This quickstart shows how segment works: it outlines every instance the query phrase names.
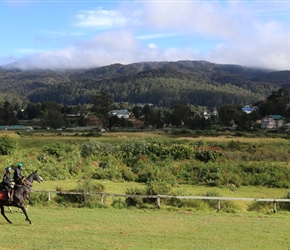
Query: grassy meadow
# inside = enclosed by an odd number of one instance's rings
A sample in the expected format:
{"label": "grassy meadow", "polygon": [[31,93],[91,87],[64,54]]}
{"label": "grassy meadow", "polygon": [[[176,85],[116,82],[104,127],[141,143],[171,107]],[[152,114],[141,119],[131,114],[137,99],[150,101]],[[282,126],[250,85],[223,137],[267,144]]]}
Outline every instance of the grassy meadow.
{"label": "grassy meadow", "polygon": [[[1,250],[20,248],[24,250],[53,249],[59,250],[70,249],[172,249],[232,249],[256,249],[290,249],[289,231],[290,227],[290,212],[278,209],[278,213],[273,213],[271,208],[259,212],[255,211],[247,211],[252,202],[235,201],[235,212],[225,212],[222,205],[220,213],[213,208],[201,209],[178,207],[173,208],[164,204],[159,209],[153,206],[143,209],[138,209],[134,207],[118,209],[111,206],[114,201],[114,197],[106,197],[105,203],[107,207],[99,208],[80,208],[54,203],[55,195],[52,195],[52,202],[40,203],[29,207],[28,212],[32,225],[26,222],[22,213],[15,212],[11,214],[5,209],[7,215],[14,224],[8,224],[5,219],[0,216],[0,230],[2,234]],[[82,133],[73,133],[59,132],[55,133],[39,132],[23,134],[10,131],[0,131],[0,136],[8,134],[20,144],[21,150],[12,155],[0,156],[0,163],[3,167],[3,173],[6,166],[12,163],[23,162],[25,167],[24,173],[43,167],[37,159],[41,156],[46,168],[53,163],[58,163],[56,168],[66,164],[64,157],[51,162],[51,156],[41,154],[43,147],[57,143],[80,144],[85,143],[89,140],[105,143],[118,144],[131,138],[154,139],[162,140],[166,144],[185,141],[190,142],[197,142],[229,149],[228,145],[234,141],[233,146],[239,146],[239,150],[226,150],[226,158],[217,163],[227,165],[240,163],[246,165],[257,164],[261,165],[274,164],[284,169],[289,169],[289,140],[284,138],[275,138],[265,137],[261,138],[227,135],[215,137],[197,136],[171,136],[161,132],[149,133],[105,133],[100,136],[87,136]],[[242,185],[233,189],[227,185],[219,186],[181,183],[173,186],[173,191],[199,196],[204,195],[209,192],[217,193],[221,196],[230,197],[257,198],[282,198],[289,192],[289,188],[279,188],[256,185]],[[46,178],[43,183],[34,183],[33,190],[38,191],[70,190],[76,188],[83,179],[83,174],[71,178],[55,180]],[[103,185],[106,193],[124,194],[128,188],[144,188],[145,183],[115,179],[93,179],[93,183]],[[95,160],[85,164],[94,164]],[[40,168],[39,174],[43,175]]]}
{"label": "grassy meadow", "polygon": [[115,209],[111,208],[103,209],[78,209],[36,206],[28,209],[33,225],[27,224],[22,213],[7,214],[14,224],[9,224],[1,218],[0,222],[1,234],[2,234],[1,249],[7,250],[20,248],[24,250],[53,249],[61,250],[72,249],[80,250],[85,249],[164,249],[232,249],[253,249],[257,250],[276,249],[289,249],[290,245],[289,232],[290,224],[289,220],[290,214],[286,213],[267,214],[251,213],[239,213],[235,214],[219,212],[183,211],[150,210],[130,209]]}

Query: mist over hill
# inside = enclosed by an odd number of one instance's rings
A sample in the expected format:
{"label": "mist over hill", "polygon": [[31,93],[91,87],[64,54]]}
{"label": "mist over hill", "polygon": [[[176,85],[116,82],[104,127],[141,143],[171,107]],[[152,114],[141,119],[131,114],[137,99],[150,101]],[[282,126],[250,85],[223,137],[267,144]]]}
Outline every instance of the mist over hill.
{"label": "mist over hill", "polygon": [[33,69],[24,71],[16,68],[0,67],[0,88],[1,96],[12,95],[16,98],[25,98],[32,102],[53,101],[68,105],[75,105],[85,103],[91,103],[91,97],[98,92],[103,92],[116,102],[147,103],[168,107],[177,103],[188,103],[199,106],[218,107],[224,104],[251,104],[265,98],[275,90],[282,88],[290,90],[290,71],[273,71],[265,69],[252,68],[235,65],[216,64],[204,61],[178,61],[176,62],[143,62],[126,65],[116,64],[97,68],[68,70],[43,70]]}

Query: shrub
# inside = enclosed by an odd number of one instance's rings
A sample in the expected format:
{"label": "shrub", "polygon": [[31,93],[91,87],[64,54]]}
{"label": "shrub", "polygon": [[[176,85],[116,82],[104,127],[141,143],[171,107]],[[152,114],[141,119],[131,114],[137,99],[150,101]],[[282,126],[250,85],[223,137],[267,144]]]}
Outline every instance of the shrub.
{"label": "shrub", "polygon": [[123,199],[119,198],[114,198],[112,203],[112,207],[117,208],[115,209],[120,209],[127,208],[127,204]]}
{"label": "shrub", "polygon": [[[280,209],[290,211],[290,202],[280,202],[279,203],[278,202]],[[281,198],[283,199],[290,199],[290,192],[289,192],[283,197]]]}
{"label": "shrub", "polygon": [[84,180],[79,181],[78,185],[76,189],[69,190],[68,192],[72,192],[81,193],[79,194],[58,194],[57,197],[56,201],[59,203],[63,204],[70,203],[76,203],[78,207],[87,207],[91,208],[102,207],[106,207],[100,203],[100,200],[101,194],[90,194],[93,193],[100,193],[105,191],[105,189],[104,185],[100,184],[94,184],[90,179],[86,179]]}
{"label": "shrub", "polygon": [[228,149],[232,151],[242,150],[241,149],[241,145],[239,141],[234,141],[232,140],[228,143],[227,148]]}
{"label": "shrub", "polygon": [[[140,207],[138,208],[147,207],[144,204],[143,199],[139,197],[126,197],[125,202],[129,208],[131,206]],[[133,195],[145,195],[145,191],[144,189],[134,188],[128,188],[125,192],[126,194]]]}
{"label": "shrub", "polygon": [[16,140],[12,138],[7,135],[3,135],[5,136],[0,137],[0,154],[3,155],[11,155],[21,148]]}
{"label": "shrub", "polygon": [[42,205],[48,202],[48,197],[47,193],[30,193],[31,200],[33,201],[33,205],[38,204],[42,204]]}
{"label": "shrub", "polygon": [[123,176],[122,168],[123,166],[118,159],[111,155],[107,156],[103,156],[101,160],[98,167],[96,168],[95,172],[92,176],[93,179],[110,179],[110,180],[114,179],[118,180],[122,180]]}
{"label": "shrub", "polygon": [[267,211],[271,209],[272,209],[273,205],[271,202],[265,202],[259,201],[261,202],[253,202],[249,205],[247,210],[250,211],[254,211],[258,212]]}
{"label": "shrub", "polygon": [[[231,212],[235,212],[238,208],[235,203],[234,203],[231,201],[227,201],[221,200],[220,203],[222,211]],[[212,199],[214,200],[208,199],[202,200],[212,208],[217,209],[218,205],[218,200]],[[206,193],[205,196],[212,197],[221,197],[221,195],[216,191],[210,191]]]}
{"label": "shrub", "polygon": [[89,157],[93,155],[97,155],[101,153],[102,153],[102,143],[98,142],[89,141],[87,142],[82,144],[80,148],[81,154],[81,156],[85,158]]}
{"label": "shrub", "polygon": [[[191,208],[202,209],[205,207],[205,203],[201,200],[195,199],[183,199],[172,198],[168,199],[165,199],[165,204],[168,205],[181,208]],[[169,195],[174,196],[191,196],[194,194],[185,192],[183,189],[180,189],[169,193]]]}
{"label": "shrub", "polygon": [[216,161],[218,158],[223,156],[223,152],[219,149],[208,147],[200,147],[196,149],[195,155],[195,159],[205,162],[212,161]]}

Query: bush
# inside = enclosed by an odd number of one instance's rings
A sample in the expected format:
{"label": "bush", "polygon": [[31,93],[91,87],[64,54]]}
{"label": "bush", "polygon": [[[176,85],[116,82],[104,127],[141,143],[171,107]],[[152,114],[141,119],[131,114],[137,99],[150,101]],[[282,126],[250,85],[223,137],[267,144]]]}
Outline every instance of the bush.
{"label": "bush", "polygon": [[5,136],[0,137],[0,154],[3,155],[11,155],[21,148],[16,140],[12,138],[7,135],[3,135]]}
{"label": "bush", "polygon": [[41,204],[42,205],[48,202],[48,197],[47,193],[42,193],[38,192],[40,193],[30,193],[30,195],[32,202],[33,205],[37,204]]}
{"label": "bush", "polygon": [[216,161],[218,158],[223,156],[224,155],[222,151],[220,149],[216,149],[212,147],[198,147],[195,153],[195,159],[205,162],[205,163],[209,161]]}
{"label": "bush", "polygon": [[[90,194],[93,193],[100,193],[105,191],[105,189],[104,185],[100,184],[94,184],[90,179],[80,180],[76,189],[70,190],[67,192],[75,192],[80,194],[58,194],[57,197],[56,201],[59,203],[65,203],[63,204],[72,203],[76,203],[78,207],[87,207],[91,208],[102,207],[106,207],[100,203],[101,194]],[[60,191],[62,190],[57,190]]]}
{"label": "bush", "polygon": [[[205,204],[202,200],[194,199],[183,199],[171,198],[169,199],[165,199],[165,204],[168,205],[181,208],[191,208],[200,209],[204,209],[206,205]],[[184,192],[184,190],[183,189],[179,189],[179,190],[172,192],[171,191],[169,195],[174,196],[193,196],[193,194],[191,193]]]}
{"label": "bush", "polygon": [[[223,201],[220,201],[221,210],[227,212],[235,212],[238,208],[234,202],[230,201],[226,201],[222,200]],[[205,199],[204,202],[210,206],[212,208],[217,209],[218,207],[218,200]],[[216,191],[210,191],[206,193],[205,196],[212,197],[221,197],[221,195]]]}
{"label": "bush", "polygon": [[117,208],[115,209],[120,209],[127,208],[127,204],[123,199],[119,198],[114,198],[112,203],[112,207]]}
{"label": "bush", "polygon": [[261,202],[253,202],[249,205],[247,210],[249,211],[253,211],[260,212],[267,211],[271,209],[273,209],[273,204],[270,202],[263,202],[259,201]]}
{"label": "bush", "polygon": [[[128,207],[133,206],[141,208],[146,207],[144,204],[143,199],[138,197],[127,197],[125,200],[125,202]],[[145,189],[133,188],[128,188],[125,192],[126,194],[133,195],[145,195]]]}
{"label": "bush", "polygon": [[[124,169],[122,164],[118,159],[111,155],[103,157],[102,158],[97,168],[96,166],[96,169],[92,176],[93,179],[99,179],[122,180],[124,176],[123,177],[123,173],[125,174],[126,172],[126,177],[130,178],[129,171],[128,169]],[[133,175],[130,177],[134,178]]]}
{"label": "bush", "polygon": [[[278,205],[279,203],[279,207],[280,209],[290,211],[290,202],[279,202]],[[281,198],[283,199],[290,199],[290,192],[289,192],[283,197]]]}
{"label": "bush", "polygon": [[232,140],[228,143],[227,148],[228,150],[235,151],[241,150],[241,145],[239,141],[235,141]]}

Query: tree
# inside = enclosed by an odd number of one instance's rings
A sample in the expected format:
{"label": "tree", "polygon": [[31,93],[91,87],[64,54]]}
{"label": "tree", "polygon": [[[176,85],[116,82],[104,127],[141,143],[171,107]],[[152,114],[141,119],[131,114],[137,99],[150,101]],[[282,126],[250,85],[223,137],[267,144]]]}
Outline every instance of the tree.
{"label": "tree", "polygon": [[54,129],[62,127],[65,124],[63,116],[61,112],[53,109],[49,109],[47,110],[46,110],[44,115],[41,121],[42,126],[49,127],[53,128]]}
{"label": "tree", "polygon": [[4,124],[5,125],[13,125],[18,124],[18,120],[14,112],[14,110],[11,104],[7,101],[5,101],[2,108],[0,108],[0,123]]}
{"label": "tree", "polygon": [[26,109],[25,109],[27,116],[28,119],[33,119],[41,115],[42,114],[41,109],[42,104],[40,103],[34,104],[36,103],[29,102],[27,105]]}
{"label": "tree", "polygon": [[172,124],[177,126],[178,127],[182,125],[184,123],[186,124],[189,119],[190,121],[191,116],[193,115],[191,112],[190,106],[186,104],[177,104],[171,107],[172,113]]}
{"label": "tree", "polygon": [[98,92],[92,99],[93,105],[91,109],[92,112],[101,119],[102,122],[104,127],[107,128],[109,125],[109,113],[112,109],[112,106],[113,102],[109,97],[108,99],[107,95],[101,92]]}
{"label": "tree", "polygon": [[219,111],[219,118],[222,124],[226,126],[232,126],[234,123],[237,124],[240,122],[240,118],[242,114],[242,107],[238,105],[230,104],[226,104],[222,106]]}
{"label": "tree", "polygon": [[136,118],[136,119],[140,119],[144,114],[143,109],[141,106],[134,106],[133,110],[132,111],[134,115]]}
{"label": "tree", "polygon": [[61,105],[53,101],[46,101],[48,102],[43,102],[42,105],[42,109],[43,111],[48,110],[54,110],[61,111]]}
{"label": "tree", "polygon": [[288,105],[290,101],[290,99],[287,91],[283,89],[280,89],[276,91],[273,91],[271,95],[265,101],[261,102],[260,101],[259,109],[262,116],[271,115],[280,115],[286,118],[289,117],[289,110]]}

